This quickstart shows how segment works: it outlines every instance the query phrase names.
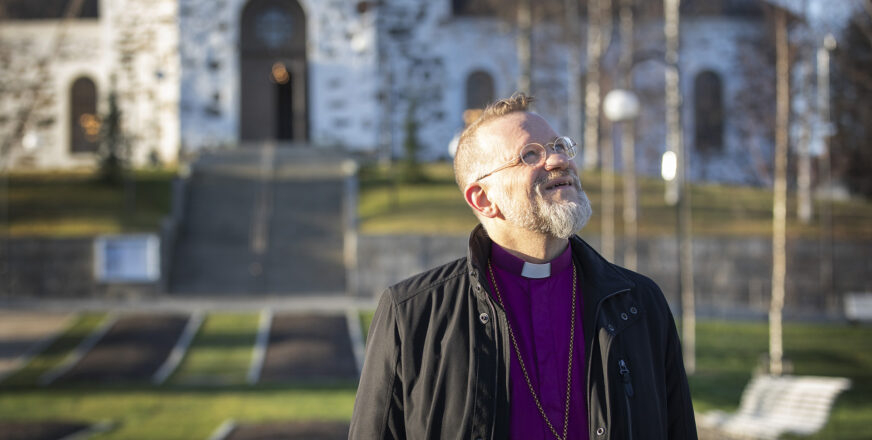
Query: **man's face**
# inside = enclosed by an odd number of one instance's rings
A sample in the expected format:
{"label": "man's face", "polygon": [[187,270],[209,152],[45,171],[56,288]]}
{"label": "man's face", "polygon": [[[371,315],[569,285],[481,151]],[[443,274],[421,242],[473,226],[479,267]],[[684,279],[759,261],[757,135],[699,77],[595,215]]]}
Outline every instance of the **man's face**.
{"label": "man's face", "polygon": [[[517,165],[498,172],[486,178],[489,197],[499,208],[504,217],[508,222],[525,229],[560,238],[567,238],[583,228],[592,213],[589,200],[582,189],[574,162],[563,155],[555,154],[549,150],[547,159],[540,166]],[[516,157],[524,146],[530,143],[546,144],[553,141],[558,135],[545,120],[536,114],[519,112],[507,115],[481,128],[481,141],[494,159],[494,165],[506,162]]]}

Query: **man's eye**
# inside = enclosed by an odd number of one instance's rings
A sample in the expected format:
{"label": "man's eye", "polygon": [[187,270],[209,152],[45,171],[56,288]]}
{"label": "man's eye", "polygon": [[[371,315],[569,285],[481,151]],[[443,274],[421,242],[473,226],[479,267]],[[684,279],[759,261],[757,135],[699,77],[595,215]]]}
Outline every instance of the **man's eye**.
{"label": "man's eye", "polygon": [[529,164],[533,164],[538,162],[540,155],[537,151],[528,151],[523,154],[522,159],[525,163]]}

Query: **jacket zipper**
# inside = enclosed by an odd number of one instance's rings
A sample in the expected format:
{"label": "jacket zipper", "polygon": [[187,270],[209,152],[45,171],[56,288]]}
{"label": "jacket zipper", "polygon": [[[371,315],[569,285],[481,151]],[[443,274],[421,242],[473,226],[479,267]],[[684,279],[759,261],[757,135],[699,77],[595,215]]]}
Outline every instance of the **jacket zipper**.
{"label": "jacket zipper", "polygon": [[[492,420],[490,436],[493,437],[495,434],[495,423],[497,416],[498,407],[496,395],[499,391],[499,360],[502,355],[503,357],[501,343],[502,345],[503,336],[500,331],[499,324],[498,325],[499,316],[494,305],[489,297],[487,300],[488,305],[493,316],[494,334],[495,339],[499,334],[499,339],[496,345],[499,352],[497,359],[493,376],[494,380],[494,386],[493,390],[494,396],[492,414]],[[507,373],[507,379],[508,377],[508,371]]]}
{"label": "jacket zipper", "polygon": [[[590,405],[591,401],[590,390],[589,386],[591,377],[594,355],[593,344],[597,341],[596,333],[597,327],[595,327],[594,335],[586,335],[586,344],[591,344],[590,354],[587,359],[586,366],[585,396],[586,400],[586,405],[588,409],[588,421],[591,437],[593,438],[594,423],[590,415],[593,414],[592,409]],[[602,304],[608,299],[623,293],[629,292],[632,289],[621,289],[623,290],[616,291],[602,298],[597,302],[594,316],[594,321],[599,316]],[[608,374],[605,372],[606,386],[608,386],[607,381]]]}
{"label": "jacket zipper", "polygon": [[634,390],[632,384],[630,371],[624,359],[620,359],[618,362],[619,372],[625,391],[626,415],[627,419],[628,439],[633,439],[633,429],[630,399],[634,394]]}

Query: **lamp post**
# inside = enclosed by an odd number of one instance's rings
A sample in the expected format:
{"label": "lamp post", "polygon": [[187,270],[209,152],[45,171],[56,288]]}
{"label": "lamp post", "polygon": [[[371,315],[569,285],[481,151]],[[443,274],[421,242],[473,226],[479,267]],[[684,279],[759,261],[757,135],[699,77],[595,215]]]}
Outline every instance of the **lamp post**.
{"label": "lamp post", "polygon": [[603,252],[607,258],[614,258],[614,174],[613,153],[620,145],[622,152],[624,192],[623,214],[625,235],[624,246],[624,265],[632,270],[636,270],[636,250],[637,212],[635,166],[634,156],[635,152],[634,141],[634,120],[638,117],[640,106],[638,98],[632,91],[620,89],[614,89],[605,96],[603,108],[604,114],[609,121],[616,124],[618,133],[613,133],[613,148],[609,155],[603,155],[603,206],[602,210]]}

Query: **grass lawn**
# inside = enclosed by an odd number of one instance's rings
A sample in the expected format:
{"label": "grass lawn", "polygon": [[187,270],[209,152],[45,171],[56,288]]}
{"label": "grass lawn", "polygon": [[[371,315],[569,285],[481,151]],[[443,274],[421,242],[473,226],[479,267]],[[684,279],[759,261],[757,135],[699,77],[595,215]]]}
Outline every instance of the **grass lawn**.
{"label": "grass lawn", "polygon": [[[447,163],[435,163],[424,166],[426,180],[418,183],[396,183],[388,169],[376,167],[363,167],[360,173],[360,189],[359,214],[361,232],[375,234],[418,233],[466,235],[477,222],[465,203],[455,183],[451,165]],[[772,193],[770,189],[710,184],[699,184],[691,187],[691,201],[693,209],[693,230],[695,235],[722,236],[752,235],[759,236],[770,235],[772,230]],[[827,202],[817,201],[815,207],[816,219],[807,226],[796,219],[796,195],[790,193],[788,203],[788,234],[792,236],[816,236],[822,232],[819,213],[832,210],[833,236],[840,238],[872,240],[872,203],[861,200]],[[640,236],[674,235],[676,226],[675,208],[664,203],[664,183],[659,178],[641,177],[638,181],[638,227]],[[594,215],[582,234],[586,238],[600,235],[601,209],[601,173],[593,171],[581,173],[582,183],[594,209]],[[616,234],[621,235],[623,230],[622,213],[622,190],[621,176],[617,174],[615,202]]]}
{"label": "grass lawn", "polygon": [[135,172],[130,186],[111,186],[98,182],[91,173],[73,172],[12,174],[4,177],[8,186],[5,193],[0,189],[0,209],[6,208],[6,225],[0,224],[0,234],[4,233],[14,236],[42,236],[57,237],[88,236],[98,234],[155,231],[159,229],[160,222],[169,212],[171,204],[171,182],[176,172],[170,170],[144,170]]}
{"label": "grass lawn", "polygon": [[[108,233],[157,231],[162,218],[170,212],[173,170],[143,171],[134,172],[134,192],[125,192],[124,186],[112,187],[97,183],[91,174],[73,172],[14,174],[6,176],[8,187],[5,194],[0,189],[0,222],[3,218],[4,197],[8,202],[5,230],[11,236],[83,236]],[[453,234],[466,235],[477,222],[454,183],[453,171],[449,163],[429,163],[422,166],[426,179],[416,183],[401,183],[393,178],[393,170],[371,165],[362,167],[359,174],[360,186],[358,209],[360,232],[370,234]],[[772,233],[772,193],[769,189],[711,184],[692,185],[693,230],[696,235],[748,235],[765,236]],[[814,222],[805,226],[796,219],[796,197],[791,193],[788,202],[788,233],[792,236],[816,236],[822,232],[821,212],[831,212],[834,238],[872,240],[872,202],[860,200],[841,202],[816,202]],[[638,182],[638,204],[639,232],[641,236],[674,235],[676,225],[675,209],[663,202],[664,184],[659,178],[642,177]],[[582,234],[587,238],[599,236],[601,217],[601,173],[582,171],[582,182],[594,208],[594,215]],[[617,235],[622,235],[622,182],[619,174],[616,178],[615,214]]]}
{"label": "grass lawn", "polygon": [[171,378],[171,383],[179,385],[241,385],[245,383],[258,330],[259,313],[214,313],[208,315],[191,345],[183,362]]}

